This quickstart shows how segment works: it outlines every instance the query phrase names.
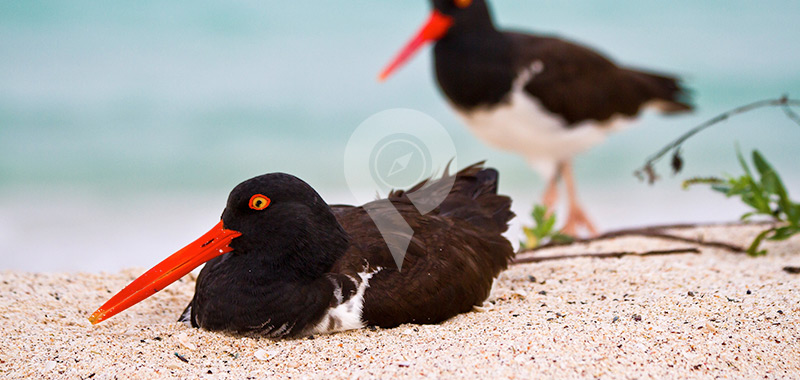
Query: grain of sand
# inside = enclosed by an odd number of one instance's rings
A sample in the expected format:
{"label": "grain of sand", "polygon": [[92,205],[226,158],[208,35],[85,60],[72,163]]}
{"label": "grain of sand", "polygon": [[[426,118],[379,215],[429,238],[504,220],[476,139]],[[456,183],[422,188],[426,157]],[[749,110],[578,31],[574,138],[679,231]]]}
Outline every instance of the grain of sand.
{"label": "grain of sand", "polygon": [[[194,278],[190,275],[129,310],[94,327],[86,319],[93,310],[143,271],[137,268],[113,274],[59,274],[0,272],[0,378],[130,379],[175,378],[205,379],[226,378],[397,378],[800,378],[800,333],[797,326],[800,313],[800,275],[782,270],[787,266],[800,266],[800,238],[767,244],[768,256],[755,258],[718,249],[701,248],[701,254],[612,258],[574,258],[513,266],[500,277],[490,303],[437,325],[404,325],[390,329],[366,329],[285,341],[235,337],[195,329],[174,322],[193,294]],[[655,239],[628,237],[548,250],[546,255],[681,248],[689,244]],[[758,226],[723,226],[679,231],[684,234],[744,244],[758,232]]]}

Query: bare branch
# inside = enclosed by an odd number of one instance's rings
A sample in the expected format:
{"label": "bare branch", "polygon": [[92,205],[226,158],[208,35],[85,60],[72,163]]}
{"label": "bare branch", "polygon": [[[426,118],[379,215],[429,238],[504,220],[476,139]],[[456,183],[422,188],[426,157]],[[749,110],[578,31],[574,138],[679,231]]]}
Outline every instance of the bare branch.
{"label": "bare branch", "polygon": [[717,116],[693,128],[662,148],[661,150],[647,158],[646,162],[641,168],[636,170],[634,174],[641,180],[646,178],[649,184],[653,184],[659,178],[654,169],[654,164],[670,151],[675,150],[677,153],[681,146],[686,140],[705,129],[728,119],[733,116],[751,111],[759,108],[768,107],[781,107],[786,114],[791,120],[800,125],[800,117],[795,112],[791,110],[791,107],[800,107],[800,100],[790,99],[786,94],[780,98],[763,100],[738,107]]}
{"label": "bare branch", "polygon": [[627,236],[638,236],[671,240],[695,244],[701,246],[724,249],[737,253],[742,253],[746,252],[746,248],[721,241],[711,241],[700,239],[694,239],[672,234],[666,231],[671,230],[689,229],[701,227],[718,227],[752,225],[775,225],[775,221],[762,221],[760,222],[751,222],[744,224],[740,222],[710,223],[701,224],[697,223],[692,223],[674,224],[653,226],[638,228],[629,228],[616,230],[607,232],[593,238],[581,239],[577,239],[567,242],[553,242],[518,252],[518,255],[557,247],[581,243],[587,243]]}
{"label": "bare branch", "polygon": [[610,234],[604,234],[592,240],[608,239],[625,236],[640,236],[670,240],[696,244],[702,246],[725,249],[737,253],[742,253],[746,252],[746,249],[742,247],[721,241],[707,241],[700,239],[696,239],[679,236],[663,232],[656,230],[651,231],[631,231],[622,233]]}
{"label": "bare branch", "polygon": [[524,257],[516,258],[512,261],[511,265],[530,263],[536,263],[545,261],[549,261],[567,259],[586,257],[603,258],[619,258],[625,256],[648,256],[665,255],[691,253],[696,254],[701,252],[696,248],[678,248],[680,249],[660,250],[654,250],[642,252],[623,251],[615,252],[583,253],[579,254],[532,257]]}

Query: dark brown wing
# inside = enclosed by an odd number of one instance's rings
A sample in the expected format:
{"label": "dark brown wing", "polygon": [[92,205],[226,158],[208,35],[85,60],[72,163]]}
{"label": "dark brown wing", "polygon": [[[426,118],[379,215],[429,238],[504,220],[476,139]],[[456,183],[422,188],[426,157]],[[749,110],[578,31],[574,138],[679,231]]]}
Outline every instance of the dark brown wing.
{"label": "dark brown wing", "polygon": [[[483,302],[489,294],[493,280],[506,266],[513,254],[511,244],[501,235],[513,215],[510,210],[510,198],[496,194],[497,173],[492,169],[484,169],[478,164],[459,172],[448,196],[440,206],[426,215],[421,215],[403,192],[393,192],[389,198],[392,205],[414,231],[411,236],[398,229],[392,233],[410,241],[400,272],[397,267],[383,238],[371,218],[362,207],[334,206],[334,213],[351,237],[351,248],[334,266],[332,272],[347,274],[356,278],[355,273],[364,271],[367,262],[370,272],[378,270],[369,281],[369,287],[366,292],[362,318],[369,324],[390,327],[405,323],[437,323],[458,314],[471,310],[472,306]],[[424,190],[443,191],[436,186],[448,181],[436,181]]]}
{"label": "dark brown wing", "polygon": [[635,116],[647,102],[658,101],[662,111],[669,113],[692,110],[688,93],[680,84],[678,78],[619,67],[608,59],[591,49],[553,37],[543,37],[520,33],[506,33],[515,51],[513,55],[518,61],[514,64],[519,71],[538,65],[540,72],[532,72],[532,78],[524,87],[525,91],[538,99],[546,109],[561,115],[570,126],[587,120],[606,121],[616,115]]}

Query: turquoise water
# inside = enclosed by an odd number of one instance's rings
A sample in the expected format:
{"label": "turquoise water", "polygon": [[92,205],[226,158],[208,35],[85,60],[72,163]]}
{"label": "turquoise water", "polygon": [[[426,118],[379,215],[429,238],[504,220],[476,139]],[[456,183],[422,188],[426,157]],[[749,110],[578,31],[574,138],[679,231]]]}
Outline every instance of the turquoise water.
{"label": "turquoise water", "polygon": [[[242,180],[265,172],[285,171],[307,180],[330,202],[350,202],[353,198],[344,179],[343,150],[353,130],[373,113],[404,106],[435,117],[453,138],[461,165],[484,159],[501,171],[501,190],[515,198],[516,213],[527,214],[543,183],[517,156],[488,148],[472,136],[447,107],[434,84],[427,49],[385,83],[376,82],[377,73],[427,16],[428,2],[351,0],[346,2],[235,2],[143,1],[121,4],[85,1],[28,1],[0,2],[0,269],[33,270],[115,270],[132,265],[146,266],[177,249],[216,223],[230,189]],[[689,128],[734,106],[787,93],[800,97],[799,2],[793,1],[554,2],[498,0],[492,4],[499,25],[556,34],[593,46],[626,64],[681,74],[694,92],[698,110],[693,115],[669,119],[648,114],[636,125],[576,159],[581,195],[598,224],[605,229],[647,223],[732,220],[740,210],[736,204],[698,189],[684,193],[662,165],[665,181],[652,188],[638,182],[631,174],[651,152]],[[800,195],[797,150],[800,128],[786,119],[778,109],[748,114],[706,131],[686,145],[686,176],[736,172],[733,143],[763,150],[783,174],[796,198]]]}

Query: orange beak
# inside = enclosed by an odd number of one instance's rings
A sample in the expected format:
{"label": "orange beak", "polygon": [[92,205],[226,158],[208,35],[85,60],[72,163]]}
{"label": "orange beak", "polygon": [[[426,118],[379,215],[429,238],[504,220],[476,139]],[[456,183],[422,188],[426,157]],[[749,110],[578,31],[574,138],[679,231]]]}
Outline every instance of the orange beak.
{"label": "orange beak", "polygon": [[212,229],[196,240],[167,258],[136,279],[109,300],[89,317],[89,321],[93,324],[101,322],[147,298],[177,280],[205,262],[232,250],[228,245],[235,238],[242,234],[236,231],[225,229],[221,220]]}
{"label": "orange beak", "polygon": [[379,74],[379,81],[383,81],[394,71],[404,63],[421,47],[426,43],[430,41],[434,41],[442,38],[453,23],[453,18],[434,10],[428,20],[418,33],[414,36],[384,70]]}

